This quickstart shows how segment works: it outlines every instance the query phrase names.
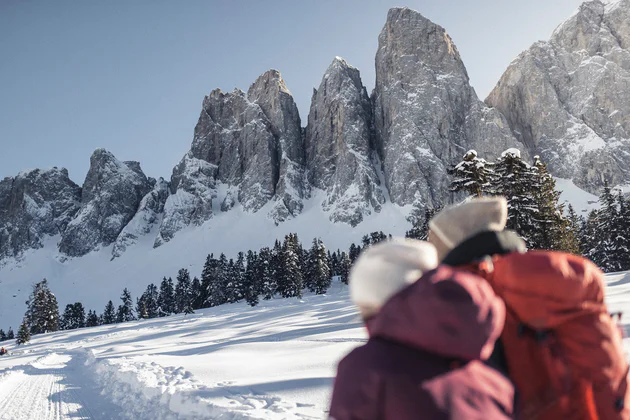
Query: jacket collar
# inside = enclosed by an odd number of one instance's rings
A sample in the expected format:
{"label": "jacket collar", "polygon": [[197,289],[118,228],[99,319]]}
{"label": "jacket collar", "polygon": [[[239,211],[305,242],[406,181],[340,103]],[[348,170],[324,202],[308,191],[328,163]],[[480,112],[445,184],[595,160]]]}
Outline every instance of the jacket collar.
{"label": "jacket collar", "polygon": [[478,234],[466,240],[449,252],[442,262],[443,264],[455,267],[472,263],[494,255],[502,255],[514,252],[526,252],[526,247],[524,241],[514,232],[509,230],[505,230],[500,232],[492,231],[486,231]]}

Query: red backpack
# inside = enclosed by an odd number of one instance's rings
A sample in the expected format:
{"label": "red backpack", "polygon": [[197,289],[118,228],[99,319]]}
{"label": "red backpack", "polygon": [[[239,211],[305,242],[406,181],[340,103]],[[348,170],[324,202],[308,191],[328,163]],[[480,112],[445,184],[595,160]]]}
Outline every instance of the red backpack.
{"label": "red backpack", "polygon": [[486,278],[506,304],[507,313],[505,326],[501,338],[505,353],[509,375],[519,392],[517,402],[519,419],[534,420],[587,419],[591,420],[630,419],[630,401],[627,387],[628,365],[622,348],[622,335],[604,303],[604,275],[592,262],[580,257],[560,252],[533,251],[526,253],[512,253],[481,263],[479,273]]}

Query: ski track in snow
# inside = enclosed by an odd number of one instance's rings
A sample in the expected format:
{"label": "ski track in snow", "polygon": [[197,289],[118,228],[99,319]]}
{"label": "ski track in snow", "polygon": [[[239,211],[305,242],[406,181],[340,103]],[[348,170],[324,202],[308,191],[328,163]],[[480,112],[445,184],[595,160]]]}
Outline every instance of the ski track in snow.
{"label": "ski track in snow", "polygon": [[98,419],[102,420],[119,418],[120,410],[115,406],[107,404],[81,366],[74,360],[72,355],[51,353],[29,364],[9,372],[0,378],[0,420],[53,420],[70,418],[75,419]]}

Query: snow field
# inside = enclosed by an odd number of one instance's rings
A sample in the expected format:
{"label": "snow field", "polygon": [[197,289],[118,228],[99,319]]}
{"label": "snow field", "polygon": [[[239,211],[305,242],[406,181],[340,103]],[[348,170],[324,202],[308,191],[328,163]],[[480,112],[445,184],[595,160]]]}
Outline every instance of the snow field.
{"label": "snow field", "polygon": [[[308,295],[301,299],[281,299],[262,302],[259,307],[251,308],[244,304],[225,305],[191,314],[34,336],[30,344],[18,347],[9,342],[10,356],[0,358],[0,404],[5,401],[3,392],[21,384],[9,379],[26,371],[31,379],[35,367],[45,367],[55,375],[46,384],[63,383],[62,375],[72,376],[72,384],[82,391],[82,409],[95,413],[95,402],[109,405],[114,415],[104,414],[86,418],[115,419],[120,418],[147,419],[325,419],[337,361],[356,346],[365,342],[366,336],[359,318],[349,301],[346,285],[335,283],[327,296]],[[12,408],[13,420],[48,418],[55,411],[40,403],[36,411],[22,415]],[[22,389],[11,398],[44,400],[52,398],[53,393],[31,396]],[[78,407],[64,409],[78,415]],[[64,372],[71,367],[72,375]]]}

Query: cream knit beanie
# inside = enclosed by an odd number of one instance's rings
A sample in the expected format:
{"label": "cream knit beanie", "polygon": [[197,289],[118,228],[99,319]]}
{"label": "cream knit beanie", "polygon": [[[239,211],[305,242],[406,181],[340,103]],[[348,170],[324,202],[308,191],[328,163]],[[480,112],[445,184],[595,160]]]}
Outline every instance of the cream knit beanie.
{"label": "cream knit beanie", "polygon": [[[485,197],[483,198],[476,198],[460,204],[446,208],[433,217],[429,224],[431,234],[435,235],[440,243],[435,245],[447,252],[451,250],[472,236],[485,231],[504,231],[507,221],[507,200],[502,197]],[[447,255],[440,255],[441,260]]]}
{"label": "cream knit beanie", "polygon": [[351,269],[349,280],[350,295],[353,302],[361,309],[378,310],[396,293],[417,280],[426,272],[436,268],[438,263],[435,247],[428,242],[408,239],[397,238],[393,240],[374,245],[363,252]]}

